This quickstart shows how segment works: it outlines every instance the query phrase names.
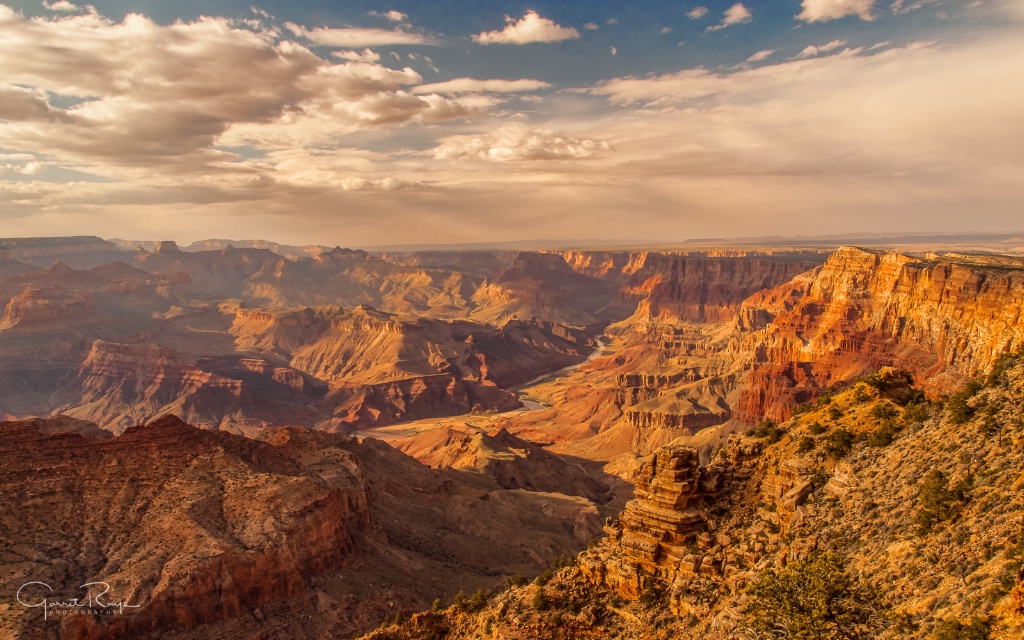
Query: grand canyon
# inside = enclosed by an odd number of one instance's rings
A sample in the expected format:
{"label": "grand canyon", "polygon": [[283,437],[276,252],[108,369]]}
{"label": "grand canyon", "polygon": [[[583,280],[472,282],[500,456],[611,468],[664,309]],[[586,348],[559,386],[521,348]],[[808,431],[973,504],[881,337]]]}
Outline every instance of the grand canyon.
{"label": "grand canyon", "polygon": [[[824,637],[927,637],[975,625],[994,638],[1018,637],[1024,622],[1021,382],[1024,378],[1024,259],[1010,255],[842,247],[811,249],[365,251],[209,240],[189,246],[72,237],[1,240],[0,403],[2,460],[2,632],[12,638],[436,638],[764,638],[769,581],[826,567],[846,577],[851,592],[831,596],[862,608],[815,622]],[[130,606],[71,615],[61,602],[93,595]],[[927,478],[941,478],[942,508],[926,505]]]}
{"label": "grand canyon", "polygon": [[1024,629],[1024,2],[1017,0],[222,0],[0,0],[0,640],[1022,640]]}

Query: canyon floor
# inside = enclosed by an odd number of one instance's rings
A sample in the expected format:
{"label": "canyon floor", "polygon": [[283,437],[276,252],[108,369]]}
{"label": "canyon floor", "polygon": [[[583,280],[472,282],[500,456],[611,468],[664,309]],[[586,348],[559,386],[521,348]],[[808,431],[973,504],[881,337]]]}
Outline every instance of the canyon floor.
{"label": "canyon floor", "polygon": [[[16,638],[402,638],[1018,638],[1024,614],[1024,460],[1021,415],[1024,336],[1024,258],[952,251],[779,247],[666,251],[433,251],[377,254],[338,248],[207,241],[188,247],[82,238],[0,240],[0,550],[0,635]],[[96,582],[128,608],[96,605]],[[89,584],[90,607],[68,605]]]}

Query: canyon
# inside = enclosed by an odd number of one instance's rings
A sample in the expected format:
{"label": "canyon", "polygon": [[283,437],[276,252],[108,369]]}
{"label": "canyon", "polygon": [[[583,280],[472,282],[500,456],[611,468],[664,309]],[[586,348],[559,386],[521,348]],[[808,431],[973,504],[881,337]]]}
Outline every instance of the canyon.
{"label": "canyon", "polygon": [[[155,637],[327,638],[366,632],[383,620],[427,610],[434,599],[479,591],[473,611],[456,603],[371,634],[375,638],[477,637],[487,624],[508,637],[662,637],[657,626],[723,638],[745,624],[743,591],[769,568],[806,560],[822,549],[843,550],[864,571],[894,576],[874,545],[861,556],[821,532],[872,526],[850,497],[881,490],[869,466],[913,463],[899,494],[909,501],[930,457],[913,455],[945,438],[993,465],[999,451],[960,434],[940,403],[1009,363],[1024,347],[1024,258],[984,254],[887,251],[861,248],[370,252],[350,249],[212,240],[190,244],[46,238],[0,240],[0,445],[4,448],[2,534],[5,593],[36,579],[65,594],[99,580],[140,609],[122,617],[70,616],[53,623],[12,601],[0,602],[0,627],[15,637]],[[550,609],[529,604],[541,585],[501,586],[575,554],[541,596],[571,603],[573,635],[561,636]],[[931,627],[979,609],[1012,631],[1012,580],[1003,603],[903,607]],[[1021,377],[1008,377],[986,405],[1015,448],[1012,401]],[[898,413],[933,407],[889,448],[863,445],[883,419],[896,438]],[[814,424],[853,434],[854,457],[832,457]],[[1012,466],[998,463],[1003,483],[1017,483]],[[1014,536],[1008,515],[994,531]],[[960,554],[978,554],[978,541],[963,544]],[[909,584],[893,591],[909,603]]]}

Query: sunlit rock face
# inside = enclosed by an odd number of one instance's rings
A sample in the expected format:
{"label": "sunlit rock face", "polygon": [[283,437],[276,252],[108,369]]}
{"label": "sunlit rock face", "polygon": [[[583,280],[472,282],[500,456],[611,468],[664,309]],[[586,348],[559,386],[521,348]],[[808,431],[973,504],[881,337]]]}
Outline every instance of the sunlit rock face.
{"label": "sunlit rock face", "polygon": [[987,371],[1000,356],[1024,346],[1024,261],[1008,258],[951,255],[923,258],[846,247],[835,252],[813,275],[753,296],[743,304],[740,327],[756,329],[745,339],[741,358],[748,359],[754,369],[747,380],[747,388],[735,409],[738,415],[752,421],[764,416],[778,419],[788,415],[789,406],[812,399],[821,389],[887,366],[909,371],[930,395],[953,391],[966,380]]}

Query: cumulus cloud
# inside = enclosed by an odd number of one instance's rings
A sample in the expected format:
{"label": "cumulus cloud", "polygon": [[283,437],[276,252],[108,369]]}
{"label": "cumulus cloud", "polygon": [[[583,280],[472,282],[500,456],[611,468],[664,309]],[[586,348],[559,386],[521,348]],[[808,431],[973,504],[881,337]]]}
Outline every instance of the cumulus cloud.
{"label": "cumulus cloud", "polygon": [[614,18],[609,18],[606,22],[607,25],[615,25],[619,23],[619,19],[612,17]]}
{"label": "cumulus cloud", "polygon": [[866,21],[874,20],[873,8],[876,0],[802,0],[802,12],[795,17],[798,19],[810,23],[828,21],[855,15]]}
{"label": "cumulus cloud", "polygon": [[454,136],[446,139],[431,153],[436,160],[481,160],[491,162],[538,160],[583,159],[611,149],[610,145],[605,141],[578,138],[568,134],[544,129],[529,129],[520,125],[510,125],[479,136]]}
{"label": "cumulus cloud", "polygon": [[537,12],[530,10],[518,21],[509,16],[505,17],[507,25],[504,29],[482,33],[472,36],[473,41],[479,44],[514,44],[519,45],[531,43],[545,43],[576,39],[581,36],[575,28],[561,26],[549,19],[541,17]]}
{"label": "cumulus cloud", "polygon": [[746,61],[751,63],[756,62],[764,61],[771,56],[777,51],[773,49],[765,49],[757,52],[750,56]]}
{"label": "cumulus cloud", "polygon": [[444,82],[420,85],[413,89],[413,93],[417,94],[436,93],[444,94],[461,93],[507,93],[528,92],[550,87],[549,83],[532,79],[519,79],[515,80],[495,79],[456,78]]}
{"label": "cumulus cloud", "polygon": [[[0,49],[0,66],[5,82],[0,85],[0,147],[47,154],[58,164],[117,178],[127,177],[126,166],[151,171],[156,165],[171,173],[242,170],[233,155],[221,148],[246,145],[261,148],[322,143],[361,128],[392,126],[474,116],[498,103],[485,97],[448,98],[434,94],[412,94],[409,89],[422,83],[422,77],[410,68],[394,69],[381,65],[372,51],[339,53],[348,62],[333,64],[293,41],[268,39],[220,17],[160,25],[141,15],[129,14],[120,24],[95,13],[44,18],[27,18],[0,4],[0,39],[11,45]],[[60,95],[66,107],[55,107],[48,96]]]}
{"label": "cumulus cloud", "polygon": [[847,44],[847,40],[842,40],[836,39],[824,44],[818,45],[809,45],[805,47],[797,57],[800,58],[806,58],[815,57],[835,50]]}
{"label": "cumulus cloud", "polygon": [[366,28],[337,28],[319,27],[310,29],[292,22],[286,22],[285,27],[294,34],[318,45],[337,47],[365,47],[393,45],[429,45],[436,44],[435,40],[421,34],[397,30]]}
{"label": "cumulus cloud", "polygon": [[584,24],[584,29],[587,30],[597,30],[599,29],[599,25],[593,22],[588,22]]}
{"label": "cumulus cloud", "polygon": [[667,34],[672,32],[672,27],[668,26],[664,26],[660,31],[661,34]]}
{"label": "cumulus cloud", "polygon": [[611,46],[610,49],[610,53],[613,57],[617,55],[617,49],[615,46]]}
{"label": "cumulus cloud", "polygon": [[719,24],[707,27],[706,31],[716,31],[738,24],[748,23],[752,21],[752,12],[741,3],[736,3],[724,12],[723,19]]}
{"label": "cumulus cloud", "polygon": [[709,10],[706,6],[696,6],[686,13],[687,17],[693,20],[697,20],[702,18],[708,14]]}

